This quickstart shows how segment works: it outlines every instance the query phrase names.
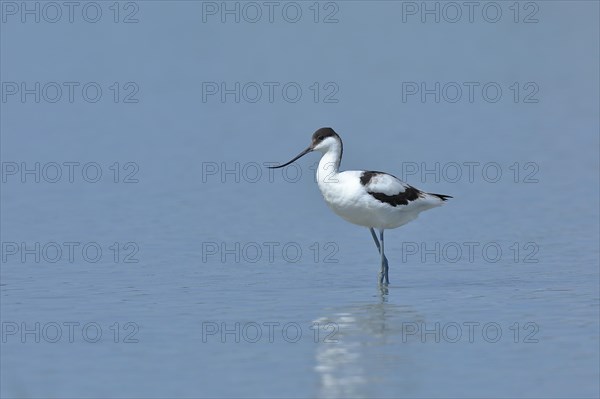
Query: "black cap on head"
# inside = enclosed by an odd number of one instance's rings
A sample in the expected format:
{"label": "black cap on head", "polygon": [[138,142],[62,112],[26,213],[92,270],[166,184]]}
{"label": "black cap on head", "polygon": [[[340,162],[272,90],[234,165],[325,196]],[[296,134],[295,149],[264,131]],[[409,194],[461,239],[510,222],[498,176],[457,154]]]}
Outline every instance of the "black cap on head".
{"label": "black cap on head", "polygon": [[312,141],[313,145],[317,144],[326,138],[331,137],[339,137],[335,131],[332,128],[328,127],[324,127],[319,129],[314,133],[312,137]]}
{"label": "black cap on head", "polygon": [[312,137],[311,148],[313,148],[328,137],[332,137],[337,138],[340,144],[341,148],[340,156],[340,160],[343,153],[343,145],[341,139],[337,133],[333,129],[329,127],[324,127],[319,129],[314,133]]}

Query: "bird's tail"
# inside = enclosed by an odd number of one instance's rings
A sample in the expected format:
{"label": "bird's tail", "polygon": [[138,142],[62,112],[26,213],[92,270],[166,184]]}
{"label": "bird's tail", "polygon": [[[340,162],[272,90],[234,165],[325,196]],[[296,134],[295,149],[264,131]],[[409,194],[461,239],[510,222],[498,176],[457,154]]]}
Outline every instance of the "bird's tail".
{"label": "bird's tail", "polygon": [[427,194],[433,196],[434,196],[442,200],[443,201],[447,201],[447,199],[452,198],[453,198],[452,196],[440,194],[430,193]]}

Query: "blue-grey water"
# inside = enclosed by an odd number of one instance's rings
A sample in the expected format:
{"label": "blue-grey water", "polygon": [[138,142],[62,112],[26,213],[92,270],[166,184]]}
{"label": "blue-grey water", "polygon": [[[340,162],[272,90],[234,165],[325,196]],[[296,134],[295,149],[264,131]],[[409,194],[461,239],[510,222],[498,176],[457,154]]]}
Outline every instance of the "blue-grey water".
{"label": "blue-grey water", "polygon": [[[596,1],[463,2],[245,2],[157,1],[64,3],[2,1],[0,26],[1,134],[1,292],[0,395],[7,397],[599,397],[599,5]],[[313,179],[316,153],[270,175],[265,163],[287,161],[307,146],[313,130],[331,125],[345,141],[343,169],[385,170],[424,190],[454,196],[444,207],[426,212],[409,225],[385,233],[391,283],[386,291],[377,287],[378,254],[367,229],[348,224],[328,210]]]}

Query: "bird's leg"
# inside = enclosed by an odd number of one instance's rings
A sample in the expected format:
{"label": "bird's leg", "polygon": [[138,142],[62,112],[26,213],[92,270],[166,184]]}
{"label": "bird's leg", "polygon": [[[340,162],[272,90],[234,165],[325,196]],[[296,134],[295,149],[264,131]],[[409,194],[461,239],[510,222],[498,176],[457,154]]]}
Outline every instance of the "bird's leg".
{"label": "bird's leg", "polygon": [[389,270],[387,259],[385,256],[384,251],[384,231],[382,228],[380,231],[381,254],[382,270],[384,270],[385,282],[386,285],[390,284],[389,283],[388,269]]}
{"label": "bird's leg", "polygon": [[[379,241],[375,232],[373,228],[369,228],[379,253],[381,254],[381,249]],[[384,269],[382,265],[379,275],[379,283],[382,284],[383,284],[384,278]]]}
{"label": "bird's leg", "polygon": [[[380,279],[380,284],[383,284],[384,280],[384,277],[387,281],[388,284],[390,282],[387,278],[388,261],[384,254],[381,255],[383,256],[381,270],[379,275]],[[382,253],[380,244],[376,234],[373,228],[369,228],[372,235],[374,241],[380,254]]]}

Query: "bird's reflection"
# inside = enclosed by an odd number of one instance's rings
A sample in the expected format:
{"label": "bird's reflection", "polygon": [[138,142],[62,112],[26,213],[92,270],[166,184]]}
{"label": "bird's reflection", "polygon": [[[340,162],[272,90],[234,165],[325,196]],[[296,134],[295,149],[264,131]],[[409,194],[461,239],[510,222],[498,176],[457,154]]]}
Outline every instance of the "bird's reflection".
{"label": "bird's reflection", "polygon": [[409,307],[389,302],[387,286],[380,286],[372,301],[342,309],[332,309],[330,316],[322,317],[314,321],[321,327],[322,333],[317,349],[315,370],[319,380],[316,396],[324,398],[370,397],[391,396],[389,377],[394,377],[393,386],[404,390],[394,395],[410,394],[415,383],[415,372],[418,359],[413,345],[403,345],[406,341],[403,336],[402,327],[404,322],[419,322],[422,318]]}

